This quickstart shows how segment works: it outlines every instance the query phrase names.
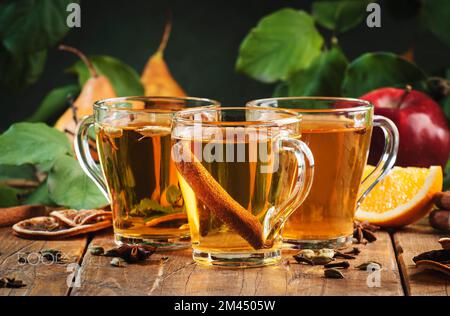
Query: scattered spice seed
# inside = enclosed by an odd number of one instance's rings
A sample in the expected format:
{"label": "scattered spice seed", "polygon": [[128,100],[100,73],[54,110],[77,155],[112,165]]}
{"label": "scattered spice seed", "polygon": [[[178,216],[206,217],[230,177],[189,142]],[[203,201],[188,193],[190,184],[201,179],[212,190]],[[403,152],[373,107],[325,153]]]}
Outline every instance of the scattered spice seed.
{"label": "scattered spice seed", "polygon": [[64,261],[63,255],[61,251],[56,249],[44,249],[46,250],[42,250],[39,252],[42,256],[44,258],[49,261],[60,263]]}
{"label": "scattered spice seed", "polygon": [[327,268],[341,268],[346,269],[350,267],[350,265],[348,261],[340,261],[342,262],[331,263],[325,264],[324,267]]}
{"label": "scattered spice seed", "polygon": [[23,264],[29,263],[28,262],[28,261],[26,257],[20,256],[18,259],[18,263]]}
{"label": "scattered spice seed", "polygon": [[351,255],[358,255],[362,252],[361,251],[359,248],[355,247],[353,247],[353,249],[344,253],[344,254]]}
{"label": "scattered spice seed", "polygon": [[366,240],[370,243],[376,241],[377,239],[377,238],[374,233],[369,230],[362,230],[363,235]]}
{"label": "scattered spice seed", "polygon": [[326,278],[339,279],[343,279],[344,277],[344,276],[340,270],[334,268],[324,269],[324,275]]}
{"label": "scattered spice seed", "polygon": [[367,221],[363,221],[365,222],[361,222],[360,224],[363,230],[367,230],[373,232],[375,232],[381,229],[381,227],[370,223]]}
{"label": "scattered spice seed", "polygon": [[305,258],[310,259],[311,259],[315,256],[315,252],[311,249],[305,249],[301,250],[297,255],[300,255]]}
{"label": "scattered spice seed", "polygon": [[334,252],[324,251],[320,252],[320,250],[318,255],[317,255],[311,250],[307,249],[301,251],[297,254],[293,256],[295,260],[299,263],[305,263],[311,265],[324,265],[329,263],[334,260],[333,256]]}
{"label": "scattered spice seed", "polygon": [[305,263],[310,265],[314,265],[313,261],[311,261],[313,260],[305,257],[301,254],[298,254],[293,256],[295,260],[299,263]]}
{"label": "scattered spice seed", "polygon": [[21,288],[27,286],[20,280],[16,280],[15,278],[11,278],[5,277],[0,279],[0,288]]}
{"label": "scattered spice seed", "polygon": [[144,261],[150,257],[156,250],[156,247],[144,245],[123,245],[119,247],[111,249],[105,252],[103,256],[112,257],[118,257],[124,259],[128,263],[135,263],[140,261]]}
{"label": "scattered spice seed", "polygon": [[359,226],[358,228],[357,226],[356,231],[354,234],[355,239],[356,237],[357,243],[362,243],[363,239],[363,235],[362,230]]}
{"label": "scattered spice seed", "polygon": [[361,222],[355,221],[354,224],[354,228],[353,237],[356,239],[357,243],[364,243],[364,239],[365,239],[369,242],[373,242],[377,240],[377,239],[374,233],[375,232],[380,229],[380,227],[369,223],[370,222],[364,221],[366,222]]}
{"label": "scattered spice seed", "polygon": [[118,257],[114,257],[110,262],[111,265],[115,267],[121,267],[125,266],[125,262],[124,259]]}
{"label": "scattered spice seed", "polygon": [[319,249],[318,254],[319,255],[326,256],[328,257],[333,258],[334,254],[335,254],[335,250],[333,249],[325,248],[321,248],[323,249]]}
{"label": "scattered spice seed", "polygon": [[90,249],[90,253],[93,255],[98,256],[104,254],[104,248],[99,246],[93,246],[88,249]]}
{"label": "scattered spice seed", "polygon": [[[64,263],[65,259],[61,251],[56,249],[45,249],[38,252],[39,255],[48,262],[59,263]],[[21,254],[18,259],[18,263],[23,264],[29,264],[28,257],[31,254],[35,254],[37,253],[30,252],[26,252],[22,254]]]}
{"label": "scattered spice seed", "polygon": [[336,250],[334,257],[335,258],[348,259],[352,260],[350,259],[354,259],[357,258],[349,254],[344,253],[337,251]]}
{"label": "scattered spice seed", "polygon": [[316,255],[318,256],[314,256],[311,260],[314,266],[315,265],[324,265],[329,263],[334,260],[333,258],[328,256],[322,255]]}
{"label": "scattered spice seed", "polygon": [[367,270],[367,268],[371,265],[375,268],[377,269],[375,270],[380,270],[382,266],[381,264],[375,261],[370,261],[363,263],[355,267],[360,270]]}

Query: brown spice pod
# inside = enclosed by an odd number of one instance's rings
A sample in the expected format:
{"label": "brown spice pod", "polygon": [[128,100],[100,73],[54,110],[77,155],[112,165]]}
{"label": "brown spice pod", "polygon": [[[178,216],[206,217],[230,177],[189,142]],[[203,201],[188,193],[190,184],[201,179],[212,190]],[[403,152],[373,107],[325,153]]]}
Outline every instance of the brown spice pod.
{"label": "brown spice pod", "polygon": [[446,262],[450,261],[450,250],[446,249],[442,249],[438,250],[433,250],[422,253],[416,256],[411,259],[415,262],[416,262],[424,260],[429,260],[443,263]]}
{"label": "brown spice pod", "polygon": [[[208,207],[217,217],[231,228],[243,238],[255,249],[260,249],[264,247],[263,232],[263,227],[256,217],[250,213],[231,197],[213,177],[209,173],[196,158],[190,149],[186,146],[179,143],[173,146],[176,167],[185,180],[190,186],[200,201],[208,206]],[[182,155],[179,150],[183,151]]]}
{"label": "brown spice pod", "polygon": [[442,192],[436,192],[433,198],[433,203],[439,208],[443,209],[450,210],[450,191],[446,191]]}
{"label": "brown spice pod", "polygon": [[450,238],[448,237],[444,237],[446,238],[441,238],[439,239],[439,243],[440,243],[443,249],[447,249],[450,250]]}
{"label": "brown spice pod", "polygon": [[441,231],[448,232],[450,231],[450,211],[448,210],[436,209],[429,214],[429,222],[432,227],[436,229]]}
{"label": "brown spice pod", "polygon": [[437,271],[445,274],[448,276],[450,276],[450,268],[449,266],[435,261],[427,260],[421,260],[416,262],[416,266],[419,268]]}

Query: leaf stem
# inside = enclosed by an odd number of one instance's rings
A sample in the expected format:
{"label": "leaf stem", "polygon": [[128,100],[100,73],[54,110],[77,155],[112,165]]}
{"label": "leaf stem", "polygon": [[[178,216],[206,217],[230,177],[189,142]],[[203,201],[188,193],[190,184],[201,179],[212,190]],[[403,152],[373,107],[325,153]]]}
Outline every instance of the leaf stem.
{"label": "leaf stem", "polygon": [[98,74],[93,65],[93,64],[89,58],[87,58],[87,56],[78,49],[70,46],[64,45],[59,45],[59,50],[66,51],[70,52],[78,56],[86,65],[90,73],[91,77],[98,77]]}

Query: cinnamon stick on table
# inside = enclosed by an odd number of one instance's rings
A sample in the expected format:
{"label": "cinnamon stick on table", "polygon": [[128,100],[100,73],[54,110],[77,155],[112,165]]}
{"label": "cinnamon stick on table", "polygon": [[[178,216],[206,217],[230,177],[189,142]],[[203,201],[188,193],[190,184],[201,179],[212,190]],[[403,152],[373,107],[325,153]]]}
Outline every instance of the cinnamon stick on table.
{"label": "cinnamon stick on table", "polygon": [[209,208],[215,215],[249,243],[255,249],[260,249],[264,247],[263,232],[263,227],[256,217],[250,213],[231,197],[201,164],[189,148],[181,143],[178,143],[173,146],[173,152],[177,169],[195,193],[197,198]]}
{"label": "cinnamon stick on table", "polygon": [[21,205],[19,206],[9,207],[0,209],[0,227],[10,226],[22,220],[38,216],[44,216],[51,212],[45,206],[41,205]]}

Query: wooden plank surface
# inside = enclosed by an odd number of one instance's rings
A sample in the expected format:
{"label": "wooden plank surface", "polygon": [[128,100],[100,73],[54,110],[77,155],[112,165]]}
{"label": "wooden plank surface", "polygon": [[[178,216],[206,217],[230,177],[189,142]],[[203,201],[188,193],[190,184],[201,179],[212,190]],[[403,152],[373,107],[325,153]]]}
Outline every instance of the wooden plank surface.
{"label": "wooden plank surface", "polygon": [[421,253],[442,248],[437,239],[446,235],[439,235],[439,234],[427,224],[419,224],[414,226],[406,228],[397,232],[393,236],[398,256],[398,261],[404,277],[405,288],[408,295],[419,296],[448,296],[450,292],[450,278],[440,273],[433,271],[422,271],[416,268],[412,258]]}
{"label": "wooden plank surface", "polygon": [[[74,238],[62,241],[50,241],[28,240],[19,238],[14,236],[10,228],[0,228],[0,278],[5,277],[13,277],[23,281],[27,286],[19,289],[0,288],[0,296],[17,295],[66,295],[70,292],[66,281],[72,272],[66,270],[76,267],[69,265],[71,264],[78,263],[81,259],[87,244],[87,237],[82,237]],[[60,250],[67,260],[63,263],[50,263],[44,264],[39,256],[39,251],[46,249],[56,249]],[[28,253],[32,254],[28,257],[32,263],[24,264],[20,264],[18,261],[19,256],[23,256]]]}
{"label": "wooden plank surface", "polygon": [[[83,260],[81,270],[81,285],[72,290],[71,295],[172,295],[176,296],[195,295],[312,295],[404,295],[390,236],[384,232],[379,232],[377,242],[360,247],[362,252],[356,260],[351,260],[352,267],[343,271],[345,279],[339,280],[323,278],[323,268],[316,266],[312,267],[295,263],[290,254],[286,254],[282,264],[263,268],[241,269],[234,269],[200,266],[192,261],[190,250],[177,251],[154,254],[148,262],[141,264],[128,265],[127,267],[112,267],[109,263],[112,258],[92,256],[88,251]],[[367,286],[368,272],[356,270],[354,266],[369,260],[374,260],[380,262],[384,268],[380,272],[380,280],[379,287],[371,287]],[[104,234],[94,238],[90,245],[102,246],[106,249],[114,246],[111,234]],[[167,255],[169,259],[165,262],[160,259]]]}
{"label": "wooden plank surface", "polygon": [[[88,253],[84,255],[80,272],[80,285],[70,290],[67,286],[67,278],[72,274],[67,269],[69,264],[80,262],[87,245],[87,236],[61,241],[49,241],[27,240],[15,237],[9,228],[0,228],[0,277],[14,277],[23,281],[28,285],[21,289],[0,289],[0,296],[11,295],[193,295],[404,295],[391,240],[388,234],[384,232],[377,233],[379,241],[365,246],[359,245],[362,251],[356,260],[351,260],[352,268],[343,271],[346,278],[342,280],[324,279],[322,268],[296,264],[289,253],[284,254],[283,263],[277,266],[247,269],[232,269],[205,267],[195,264],[192,260],[190,250],[154,254],[148,262],[120,268],[109,266],[110,258],[93,256]],[[412,257],[422,252],[440,248],[438,241],[441,236],[426,225],[417,225],[392,234],[398,253],[397,261],[403,271],[404,287],[409,295],[448,295],[450,280],[439,273],[419,271],[415,268]],[[21,265],[18,261],[19,254],[37,253],[41,250],[50,248],[57,249],[63,252],[68,260],[63,264],[45,265],[41,263]],[[368,272],[356,270],[353,266],[369,260],[375,260],[383,265],[379,287],[372,287],[367,286]],[[106,248],[113,247],[112,232],[108,231],[94,238],[90,245],[101,245]],[[168,262],[161,261],[162,256],[168,256]]]}

